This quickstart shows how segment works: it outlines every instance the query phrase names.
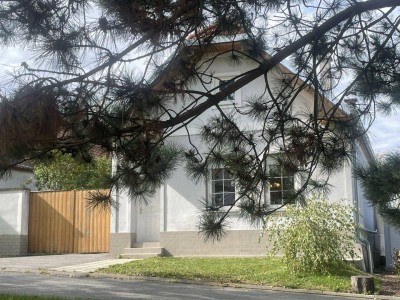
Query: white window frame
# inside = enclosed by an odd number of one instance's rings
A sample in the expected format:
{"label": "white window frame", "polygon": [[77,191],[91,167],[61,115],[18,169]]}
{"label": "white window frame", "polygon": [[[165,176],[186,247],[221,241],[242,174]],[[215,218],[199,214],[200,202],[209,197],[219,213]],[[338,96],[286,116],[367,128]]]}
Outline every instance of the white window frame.
{"label": "white window frame", "polygon": [[[231,185],[233,181],[233,184],[234,192],[226,192],[227,193],[235,195],[233,201],[236,201],[237,197],[237,192],[235,180],[234,178],[226,179],[225,178],[225,172],[223,172],[223,176],[222,179],[215,180],[213,177],[213,171],[221,169],[222,170],[228,170],[228,168],[220,167],[218,168],[213,168],[209,170],[209,177],[207,187],[208,185],[208,194],[207,192],[208,198],[208,205],[211,206],[217,206],[214,199],[214,195],[218,194],[222,194],[223,202],[225,197],[225,187],[223,184],[223,192],[213,192],[213,184],[218,181],[223,181],[221,182],[227,181],[231,181]],[[217,207],[225,208],[223,207],[229,207],[233,205],[231,204],[227,204],[223,203],[223,205]],[[232,204],[235,206],[235,203]]]}
{"label": "white window frame", "polygon": [[[288,177],[293,177],[292,182],[293,180],[293,188],[295,191],[297,184],[297,180],[298,178],[295,173],[291,176],[281,176],[283,175],[282,168],[275,160],[268,160],[267,163],[267,167],[266,169],[268,173],[268,177],[269,177],[270,169],[272,166],[280,166],[281,168],[280,177],[280,184],[282,188],[283,188],[283,178]],[[271,187],[270,189],[271,182],[267,180],[266,185],[264,199],[266,204],[272,207],[280,207],[283,203],[283,198],[281,198],[281,203],[271,203]],[[283,189],[281,191],[283,196]]]}
{"label": "white window frame", "polygon": [[[240,75],[240,73],[236,72],[228,72],[224,73],[217,73],[213,75],[212,86],[214,90],[214,94],[218,93],[220,90],[218,87],[221,85],[219,84],[220,80],[227,81],[232,79]],[[234,100],[223,100],[218,104],[222,107],[231,106],[241,107],[241,88],[232,93],[234,94]]]}

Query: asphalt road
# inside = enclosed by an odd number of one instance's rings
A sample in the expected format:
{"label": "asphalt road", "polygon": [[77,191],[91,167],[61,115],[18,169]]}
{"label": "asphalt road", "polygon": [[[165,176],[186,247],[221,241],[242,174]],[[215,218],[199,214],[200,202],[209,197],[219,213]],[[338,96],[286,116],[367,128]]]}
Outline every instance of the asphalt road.
{"label": "asphalt road", "polygon": [[351,299],[347,297],[332,296],[316,294],[302,293],[236,288],[228,288],[200,285],[171,283],[159,281],[123,280],[106,278],[74,277],[47,275],[26,274],[22,273],[0,272],[0,289],[1,293],[25,294],[34,295],[47,295],[87,299],[160,299],[164,300],[197,299],[205,300],[216,299],[227,299],[231,300],[242,299],[259,300],[273,299],[279,300],[283,299],[300,300],[307,299],[311,300],[316,299]]}

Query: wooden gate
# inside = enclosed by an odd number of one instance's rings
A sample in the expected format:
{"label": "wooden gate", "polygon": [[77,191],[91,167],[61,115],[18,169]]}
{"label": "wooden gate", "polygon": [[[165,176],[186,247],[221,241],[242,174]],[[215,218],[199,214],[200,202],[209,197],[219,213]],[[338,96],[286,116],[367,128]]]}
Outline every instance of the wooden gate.
{"label": "wooden gate", "polygon": [[29,218],[28,251],[31,253],[84,253],[109,252],[110,236],[110,211],[102,209],[92,209],[87,207],[87,201],[90,191],[58,191],[56,192],[31,192],[29,202]]}

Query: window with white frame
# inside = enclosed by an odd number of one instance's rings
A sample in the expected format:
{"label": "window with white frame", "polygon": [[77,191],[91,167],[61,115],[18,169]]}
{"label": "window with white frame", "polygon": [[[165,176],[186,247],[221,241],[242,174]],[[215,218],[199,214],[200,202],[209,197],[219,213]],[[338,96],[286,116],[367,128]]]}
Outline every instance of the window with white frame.
{"label": "window with white frame", "polygon": [[294,174],[284,170],[284,168],[280,165],[269,165],[269,205],[281,205],[287,200],[289,195],[293,193],[294,189]]}
{"label": "window with white frame", "polygon": [[[222,91],[227,88],[235,82],[233,79],[219,78],[218,80],[219,92]],[[223,101],[228,101],[235,102],[235,93],[232,93],[226,97]]]}
{"label": "window with white frame", "polygon": [[[222,91],[231,85],[235,82],[235,77],[239,74],[230,74],[230,76],[229,73],[225,74],[215,75],[214,78],[213,83],[214,81],[214,86],[216,89],[215,93]],[[238,90],[234,92],[227,96],[224,100],[220,102],[220,105],[233,105],[240,106],[241,102],[241,89],[238,89]]]}
{"label": "window with white frame", "polygon": [[213,205],[218,206],[232,206],[235,202],[235,182],[231,172],[225,168],[217,168],[211,170],[211,197]]}

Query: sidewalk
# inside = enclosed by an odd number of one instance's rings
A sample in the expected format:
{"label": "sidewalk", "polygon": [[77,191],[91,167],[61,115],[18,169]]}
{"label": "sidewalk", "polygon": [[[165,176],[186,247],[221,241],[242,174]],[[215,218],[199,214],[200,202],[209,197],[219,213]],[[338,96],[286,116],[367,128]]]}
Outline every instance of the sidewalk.
{"label": "sidewalk", "polygon": [[52,271],[79,272],[83,273],[92,272],[98,269],[117,264],[122,264],[133,260],[131,259],[116,259],[108,254],[66,254],[62,255],[49,255],[35,256],[13,257],[0,258],[0,271],[29,272]]}

